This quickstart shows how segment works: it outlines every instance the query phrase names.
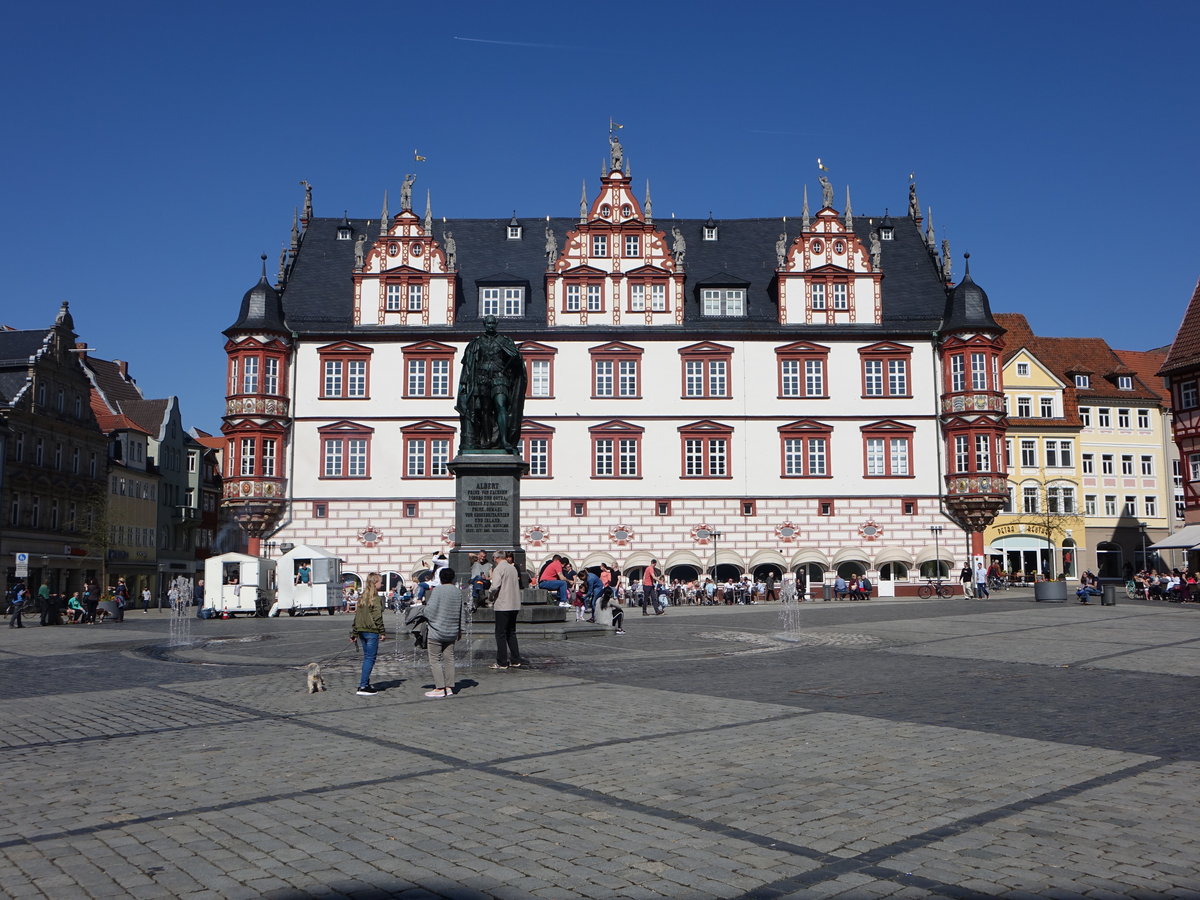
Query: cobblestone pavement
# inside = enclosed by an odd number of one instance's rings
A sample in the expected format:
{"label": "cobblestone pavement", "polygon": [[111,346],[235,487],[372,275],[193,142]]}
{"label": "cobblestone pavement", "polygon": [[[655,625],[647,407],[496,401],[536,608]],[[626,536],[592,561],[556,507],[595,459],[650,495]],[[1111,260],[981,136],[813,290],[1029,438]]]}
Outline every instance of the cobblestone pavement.
{"label": "cobblestone pavement", "polygon": [[[475,634],[453,699],[425,700],[429,669],[406,642],[386,642],[373,680],[384,690],[374,697],[354,696],[357,667],[345,617],[190,622],[173,647],[165,614],[130,615],[123,625],[28,628],[0,643],[0,743],[5,757],[0,814],[0,892],[5,896],[87,897],[736,898],[815,897],[1200,897],[1200,716],[1200,609],[1170,605],[1046,605],[1011,593],[995,600],[901,601],[672,609],[662,618],[627,614],[626,636],[523,644],[531,670],[491,671],[488,635]],[[303,664],[322,659],[330,691],[305,694]]]}

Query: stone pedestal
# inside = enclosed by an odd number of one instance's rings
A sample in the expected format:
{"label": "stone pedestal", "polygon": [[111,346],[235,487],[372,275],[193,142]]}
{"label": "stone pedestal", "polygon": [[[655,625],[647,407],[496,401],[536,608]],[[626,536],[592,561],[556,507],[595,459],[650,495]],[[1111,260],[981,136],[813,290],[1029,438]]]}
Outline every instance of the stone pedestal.
{"label": "stone pedestal", "polygon": [[[565,622],[568,610],[546,602],[546,591],[528,590],[525,552],[521,545],[520,508],[520,481],[528,466],[520,457],[501,451],[475,451],[461,454],[447,465],[456,480],[455,542],[448,555],[449,566],[457,573],[459,584],[464,584],[469,576],[471,565],[469,554],[482,550],[488,554],[489,563],[494,552],[500,550],[512,552],[524,589],[519,622]],[[476,612],[476,621],[490,621],[491,609]]]}
{"label": "stone pedestal", "polygon": [[464,579],[469,573],[471,564],[467,555],[480,550],[487,551],[490,563],[492,553],[498,550],[512,551],[519,572],[525,573],[525,553],[521,546],[520,511],[520,479],[529,466],[517,456],[501,451],[475,451],[459,455],[447,465],[456,480],[455,542],[448,555],[450,566]]}

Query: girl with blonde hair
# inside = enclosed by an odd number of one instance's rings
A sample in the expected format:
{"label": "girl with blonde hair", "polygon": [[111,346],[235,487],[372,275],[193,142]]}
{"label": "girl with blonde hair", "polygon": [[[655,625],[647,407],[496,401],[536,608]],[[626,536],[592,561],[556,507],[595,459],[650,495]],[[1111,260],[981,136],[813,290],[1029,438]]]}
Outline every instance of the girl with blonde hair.
{"label": "girl with blonde hair", "polygon": [[377,655],[379,643],[386,639],[382,603],[379,595],[380,575],[376,573],[370,573],[356,607],[355,616],[350,635],[351,642],[361,642],[362,654],[363,658],[359,685],[356,694],[368,696],[378,693],[377,689],[370,684],[370,677]]}

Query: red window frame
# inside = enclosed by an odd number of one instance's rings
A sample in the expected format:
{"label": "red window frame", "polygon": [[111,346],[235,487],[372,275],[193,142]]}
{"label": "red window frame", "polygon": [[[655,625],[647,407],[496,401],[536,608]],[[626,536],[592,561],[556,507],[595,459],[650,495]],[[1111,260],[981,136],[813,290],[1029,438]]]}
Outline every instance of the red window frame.
{"label": "red window frame", "polygon": [[588,500],[575,499],[570,501],[570,505],[569,512],[571,517],[585,517],[588,513]]}
{"label": "red window frame", "polygon": [[[421,342],[401,348],[402,356],[402,397],[406,399],[444,399],[455,395],[454,378],[454,363],[455,348],[435,342]],[[432,392],[432,365],[433,361],[445,361],[447,365],[447,388],[444,394],[436,394]],[[410,392],[409,363],[422,363],[424,367],[424,393]]]}
{"label": "red window frame", "polygon": [[[641,374],[642,348],[621,342],[614,342],[589,349],[591,380],[591,395],[593,399],[612,400],[623,400],[640,399],[642,382]],[[603,362],[612,362],[612,394],[599,394],[597,380],[597,364]],[[621,394],[620,362],[634,362],[635,393],[631,394]]]}
{"label": "red window frame", "polygon": [[[832,478],[833,459],[832,452],[832,426],[809,419],[805,419],[778,427],[780,443],[780,477],[792,479],[809,479]],[[787,469],[787,451],[786,444],[787,440],[803,440],[804,444],[801,457],[803,472],[788,474]],[[825,474],[813,474],[810,465],[810,450],[809,441],[819,439],[825,440]]]}
{"label": "red window frame", "polygon": [[[881,478],[915,478],[916,467],[913,456],[913,436],[916,430],[913,426],[893,420],[887,420],[866,425],[861,428],[863,459],[863,477],[872,479]],[[883,456],[884,472],[877,474],[869,474],[868,441],[884,439],[884,451]],[[903,440],[906,444],[907,473],[899,474],[892,471],[892,463],[891,440]]]}
{"label": "red window frame", "polygon": [[[402,480],[428,480],[447,479],[453,476],[449,471],[439,474],[433,474],[432,440],[447,440],[446,461],[450,462],[454,454],[453,447],[454,429],[439,422],[426,420],[412,424],[401,429],[402,443],[402,453],[400,462],[402,467]],[[423,443],[423,471],[419,474],[411,474],[409,468],[410,448],[415,443]]]}
{"label": "red window frame", "polygon": [[[526,369],[526,399],[553,399],[555,395],[555,358],[558,352],[556,348],[536,342],[523,342],[518,348]],[[548,363],[549,373],[549,393],[544,396],[536,396],[532,393],[533,385],[533,365],[534,361],[544,361]]]}
{"label": "red window frame", "polygon": [[[862,399],[912,398],[913,385],[912,350],[910,346],[887,342],[883,342],[859,348]],[[867,360],[880,361],[881,367],[882,392],[877,394],[868,394],[867,389]],[[891,389],[890,363],[894,361],[903,361],[905,366],[905,393],[893,393]]]}
{"label": "red window frame", "polygon": [[[227,370],[227,397],[261,396],[266,397],[283,397],[287,395],[287,352],[276,342],[265,344],[253,339],[249,339],[240,344],[228,344],[226,349],[230,352]],[[246,391],[244,382],[245,372],[245,363],[246,359],[254,359],[257,364],[257,385],[254,391]],[[269,393],[265,390],[266,364],[267,360],[274,360],[277,365],[277,378],[276,391]]]}
{"label": "red window frame", "polygon": [[[678,349],[681,367],[681,399],[689,400],[706,399],[730,399],[732,395],[732,362],[733,348],[710,342],[703,342]],[[688,375],[687,371],[689,362],[702,364],[702,373],[701,394],[688,394]],[[713,393],[711,389],[712,385],[712,365],[716,362],[723,362],[725,368],[724,393]]]}
{"label": "red window frame", "polygon": [[917,515],[919,511],[919,504],[917,498],[911,497],[904,497],[900,499],[900,507],[902,515],[911,516]]}
{"label": "red window frame", "polygon": [[[778,398],[790,400],[797,399],[827,399],[829,395],[829,367],[828,362],[829,348],[821,345],[804,342],[796,342],[776,348]],[[805,364],[810,361],[820,361],[822,365],[822,394],[809,394],[805,369]],[[784,363],[794,361],[798,363],[798,394],[785,394],[785,384]]]}
{"label": "red window frame", "polygon": [[[831,316],[837,313],[848,313],[853,311],[853,299],[851,289],[851,279],[849,275],[844,273],[830,273],[826,274],[806,275],[805,280],[805,287],[806,303],[810,312],[820,314],[826,314]],[[847,304],[845,308],[835,309],[833,305],[833,288],[835,284],[846,284],[846,298]],[[824,293],[824,307],[818,308],[812,305],[813,291],[813,285],[823,285]]]}
{"label": "red window frame", "polygon": [[[679,426],[681,462],[680,478],[686,480],[728,480],[732,478],[732,443],[733,427],[709,420]],[[700,463],[702,471],[698,474],[688,474],[688,441],[701,441]],[[721,440],[724,444],[725,470],[723,474],[714,474],[712,469],[713,455],[712,443]]]}
{"label": "red window frame", "polygon": [[[371,476],[372,442],[374,429],[369,426],[347,421],[340,421],[318,428],[320,444],[318,476],[320,480],[369,480]],[[360,475],[347,475],[349,460],[347,442],[356,439],[365,439],[365,460],[364,473]],[[342,474],[326,474],[327,448],[328,444],[335,441],[341,441]]]}
{"label": "red window frame", "polygon": [[831,517],[836,515],[836,504],[834,498],[817,498],[816,515],[823,517]]}
{"label": "red window frame", "polygon": [[[371,389],[371,359],[374,352],[369,348],[361,345],[345,342],[338,343],[318,348],[319,364],[318,372],[319,382],[318,399],[366,400],[370,399]],[[362,396],[350,396],[348,392],[349,386],[349,378],[348,365],[350,361],[365,361],[364,382],[364,392]],[[341,393],[327,393],[326,367],[329,362],[339,364],[341,371],[340,383]],[[281,379],[283,376],[283,365],[281,364]]]}
{"label": "red window frame", "polygon": [[[586,267],[564,275],[562,283],[561,313],[569,315],[600,315],[605,313],[607,308],[606,289],[606,276],[604,272],[591,267]],[[600,307],[595,310],[588,309],[588,286],[600,285]],[[577,284],[580,288],[580,309],[572,310],[567,307],[569,288]]]}
{"label": "red window frame", "polygon": [[[653,267],[643,267],[626,273],[624,295],[626,312],[631,315],[643,315],[648,312],[654,315],[661,315],[670,313],[672,309],[672,300],[671,281],[666,271]],[[644,286],[645,307],[639,310],[633,308],[632,299],[634,285]],[[660,310],[653,309],[652,286],[659,286],[663,288],[664,296],[664,308]]]}
{"label": "red window frame", "polygon": [[[430,310],[431,302],[430,286],[431,280],[427,274],[418,272],[414,270],[410,271],[401,270],[397,272],[394,270],[383,278],[383,295],[381,299],[381,311],[385,314],[396,314],[406,317],[410,315],[420,315]],[[422,305],[420,309],[409,309],[410,286],[415,284],[422,288]],[[388,286],[400,286],[400,304],[398,309],[388,309]]]}
{"label": "red window frame", "polygon": [[654,504],[655,516],[668,516],[672,515],[672,501],[669,499],[655,499]]}
{"label": "red window frame", "polygon": [[404,518],[416,518],[420,516],[420,501],[414,500],[407,500],[403,502],[402,514]]}
{"label": "red window frame", "polygon": [[319,501],[314,501],[312,508],[312,517],[318,519],[324,519],[328,518],[328,506],[327,502]]}
{"label": "red window frame", "polygon": [[[617,479],[636,480],[642,477],[641,449],[644,429],[631,423],[620,421],[611,421],[589,428],[591,443],[591,478],[596,479]],[[620,444],[624,440],[634,441],[635,471],[631,474],[622,474],[621,469],[622,454]],[[598,442],[604,440],[612,440],[611,455],[611,472],[601,474],[598,470],[597,462],[599,446]]]}
{"label": "red window frame", "polygon": [[530,462],[530,450],[529,439],[546,439],[546,472],[542,474],[535,474],[532,469],[523,477],[546,479],[553,477],[553,440],[555,429],[544,424],[527,420],[523,423],[520,436],[522,443],[522,457],[527,464]]}
{"label": "red window frame", "polygon": [[757,515],[757,507],[756,500],[752,499],[743,499],[740,503],[741,516],[746,517],[753,517]]}

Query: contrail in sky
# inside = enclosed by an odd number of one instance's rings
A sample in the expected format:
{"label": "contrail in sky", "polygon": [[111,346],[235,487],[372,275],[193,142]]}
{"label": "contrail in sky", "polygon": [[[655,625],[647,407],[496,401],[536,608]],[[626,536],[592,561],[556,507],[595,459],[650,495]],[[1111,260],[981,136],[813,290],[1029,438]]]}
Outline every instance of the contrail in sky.
{"label": "contrail in sky", "polygon": [[573,49],[567,46],[536,43],[472,38],[456,36],[452,36],[453,40],[459,41],[499,45],[537,48],[560,49]]}

